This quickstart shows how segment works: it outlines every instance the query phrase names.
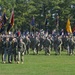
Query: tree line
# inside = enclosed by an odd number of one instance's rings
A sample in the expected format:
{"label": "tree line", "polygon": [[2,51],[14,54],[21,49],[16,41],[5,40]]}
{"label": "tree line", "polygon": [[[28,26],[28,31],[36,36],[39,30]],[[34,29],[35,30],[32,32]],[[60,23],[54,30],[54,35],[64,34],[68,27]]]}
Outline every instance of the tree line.
{"label": "tree line", "polygon": [[4,7],[6,10],[6,16],[8,17],[8,21],[9,23],[9,19],[11,14],[12,8],[14,8],[14,15],[15,13],[14,21],[15,19],[14,28],[11,30],[14,31],[17,29],[21,29],[22,31],[27,29],[30,30],[31,30],[32,26],[31,25],[31,21],[34,15],[35,21],[35,30],[39,30],[41,28],[45,29],[45,20],[47,15],[48,21],[48,29],[53,30],[55,27],[56,29],[56,24],[55,22],[57,17],[55,16],[59,16],[59,30],[63,28],[64,30],[66,26],[66,24],[68,17],[70,17],[72,29],[74,27],[75,23],[75,12],[74,14],[75,10],[75,0],[0,0],[0,7],[2,8],[0,12],[3,12]]}

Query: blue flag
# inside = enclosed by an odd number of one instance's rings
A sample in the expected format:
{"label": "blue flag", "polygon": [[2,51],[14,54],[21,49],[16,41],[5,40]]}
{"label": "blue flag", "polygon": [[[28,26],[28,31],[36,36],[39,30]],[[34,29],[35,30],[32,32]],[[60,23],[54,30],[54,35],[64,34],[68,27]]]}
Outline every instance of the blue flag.
{"label": "blue flag", "polygon": [[35,24],[35,20],[34,15],[31,21],[31,25],[34,26]]}
{"label": "blue flag", "polygon": [[3,20],[3,25],[5,25],[7,21],[6,16],[6,14],[4,13],[2,18]]}

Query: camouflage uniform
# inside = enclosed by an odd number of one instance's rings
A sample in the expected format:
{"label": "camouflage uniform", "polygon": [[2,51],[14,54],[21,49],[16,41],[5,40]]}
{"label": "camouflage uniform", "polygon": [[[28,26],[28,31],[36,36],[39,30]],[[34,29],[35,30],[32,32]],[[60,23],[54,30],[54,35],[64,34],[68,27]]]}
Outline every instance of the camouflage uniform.
{"label": "camouflage uniform", "polygon": [[17,60],[16,56],[17,54],[17,44],[18,46],[17,39],[15,38],[13,38],[12,43],[12,48],[14,59],[15,63]]}
{"label": "camouflage uniform", "polygon": [[24,42],[26,45],[26,50],[25,55],[26,53],[29,54],[30,44],[31,42],[29,37],[27,36],[26,36],[23,41],[24,41]]}
{"label": "camouflage uniform", "polygon": [[32,35],[30,39],[31,43],[31,49],[33,50],[33,54],[37,53],[36,52],[36,38],[33,36]]}
{"label": "camouflage uniform", "polygon": [[61,41],[58,37],[57,35],[54,39],[54,48],[56,56],[58,54],[60,54],[61,50]]}
{"label": "camouflage uniform", "polygon": [[67,52],[69,55],[73,54],[74,46],[74,41],[72,36],[68,36],[67,41]]}
{"label": "camouflage uniform", "polygon": [[3,61],[5,64],[6,60],[6,59],[8,52],[10,46],[9,41],[9,37],[8,39],[7,37],[5,42],[3,42],[4,46],[4,57]]}
{"label": "camouflage uniform", "polygon": [[18,53],[17,60],[19,64],[21,59],[22,64],[24,61],[24,54],[26,49],[26,45],[25,44],[22,40],[21,38],[20,41],[18,43]]}
{"label": "camouflage uniform", "polygon": [[37,36],[35,41],[36,43],[35,44],[36,54],[38,54],[39,46],[40,45],[40,41],[38,37]]}
{"label": "camouflage uniform", "polygon": [[2,47],[3,47],[2,41],[3,43],[2,38],[0,38],[0,52],[2,55],[2,62],[4,57],[4,52]]}
{"label": "camouflage uniform", "polygon": [[40,40],[39,38],[40,42],[40,50],[44,49],[43,48],[43,40],[44,42],[43,36],[40,35]]}
{"label": "camouflage uniform", "polygon": [[43,46],[45,51],[45,55],[48,55],[46,54],[50,55],[50,47],[51,43],[50,39],[49,39],[46,37],[43,42]]}
{"label": "camouflage uniform", "polygon": [[8,55],[8,63],[11,63],[12,61],[12,54],[13,56],[12,49],[12,38],[10,36],[9,40],[9,44]]}

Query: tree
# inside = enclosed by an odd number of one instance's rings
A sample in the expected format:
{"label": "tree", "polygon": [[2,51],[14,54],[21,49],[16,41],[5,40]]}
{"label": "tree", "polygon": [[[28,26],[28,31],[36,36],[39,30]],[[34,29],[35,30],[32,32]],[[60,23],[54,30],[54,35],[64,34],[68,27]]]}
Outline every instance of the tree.
{"label": "tree", "polygon": [[0,0],[0,4],[2,7],[2,12],[5,7],[7,11],[6,12],[8,19],[8,23],[9,21],[9,20],[12,8],[14,8],[15,14],[15,21],[14,30],[19,29],[23,30],[30,29],[29,26],[30,28],[30,22],[32,18],[33,14],[34,15],[36,24],[38,26],[35,26],[37,30],[38,29],[41,28],[39,27],[44,28],[45,23],[45,19],[47,15],[49,20],[49,24],[48,28],[51,30],[54,30],[52,29],[56,28],[55,22],[56,16],[58,13],[60,22],[59,25],[59,30],[63,28],[64,30],[66,25],[67,19],[68,17],[72,16],[71,19],[71,23],[72,25],[75,20],[74,18],[75,16],[75,12],[74,14],[75,10],[75,0]]}

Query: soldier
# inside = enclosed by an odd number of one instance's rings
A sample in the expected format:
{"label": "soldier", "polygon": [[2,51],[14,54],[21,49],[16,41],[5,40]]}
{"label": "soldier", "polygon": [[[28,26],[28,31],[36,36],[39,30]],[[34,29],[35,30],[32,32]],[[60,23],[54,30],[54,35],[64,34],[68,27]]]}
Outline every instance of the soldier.
{"label": "soldier", "polygon": [[2,38],[0,36],[0,51],[2,55],[2,61],[3,63],[4,53],[4,52],[2,48],[3,44],[2,46]]}
{"label": "soldier", "polygon": [[72,36],[71,41],[72,39],[71,48],[70,54],[74,54],[74,50],[75,40],[74,36]]}
{"label": "soldier", "polygon": [[9,45],[9,38],[7,36],[6,39],[3,43],[4,45],[4,56],[3,63],[6,63],[6,58],[8,53]]}
{"label": "soldier", "polygon": [[59,36],[58,39],[58,45],[59,43],[58,50],[59,54],[61,54],[61,52],[62,40],[61,36]]}
{"label": "soldier", "polygon": [[17,44],[18,46],[17,39],[15,38],[13,38],[12,43],[12,49],[14,57],[14,60],[16,63],[17,59],[16,57],[17,53]]}
{"label": "soldier", "polygon": [[48,36],[51,42],[51,47],[50,45],[51,48],[51,52],[53,48],[53,39],[52,35],[50,35]]}
{"label": "soldier", "polygon": [[24,39],[25,40],[23,40],[26,45],[26,50],[25,55],[26,53],[29,54],[30,44],[31,42],[29,36],[28,38],[28,34]]}
{"label": "soldier", "polygon": [[39,39],[40,41],[40,52],[43,48],[43,43],[44,39],[43,38],[43,34],[41,37],[41,34]]}
{"label": "soldier", "polygon": [[39,38],[36,36],[35,39],[36,44],[35,42],[35,44],[36,54],[38,54],[38,53],[40,42]]}
{"label": "soldier", "polygon": [[37,53],[36,52],[36,39],[34,35],[33,34],[30,38],[31,44],[31,49],[33,50],[33,54]]}
{"label": "soldier", "polygon": [[74,41],[72,36],[68,36],[67,41],[67,48],[68,52],[66,52],[70,55],[73,54],[74,46]]}
{"label": "soldier", "polygon": [[8,55],[8,63],[11,63],[12,61],[12,54],[13,56],[12,47],[12,37],[9,37],[9,44]]}
{"label": "soldier", "polygon": [[57,34],[54,38],[54,45],[55,55],[60,54],[61,50],[61,43],[62,43],[60,39],[58,38],[60,38]]}
{"label": "soldier", "polygon": [[72,40],[73,42],[73,50],[72,54],[74,54],[75,44],[75,37],[74,35]]}
{"label": "soldier", "polygon": [[24,60],[24,55],[26,48],[26,46],[22,39],[20,37],[20,41],[18,43],[18,52],[17,63],[20,63],[20,58],[23,65]]}
{"label": "soldier", "polygon": [[66,50],[66,36],[64,34],[62,37],[62,46],[61,44],[62,52],[65,48]]}
{"label": "soldier", "polygon": [[50,47],[51,43],[50,39],[47,38],[49,37],[46,37],[43,42],[43,46],[45,51],[45,55],[48,55],[46,54],[50,55]]}

